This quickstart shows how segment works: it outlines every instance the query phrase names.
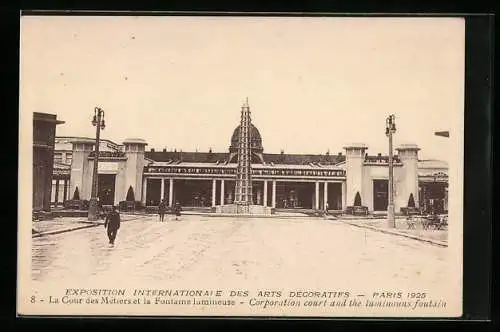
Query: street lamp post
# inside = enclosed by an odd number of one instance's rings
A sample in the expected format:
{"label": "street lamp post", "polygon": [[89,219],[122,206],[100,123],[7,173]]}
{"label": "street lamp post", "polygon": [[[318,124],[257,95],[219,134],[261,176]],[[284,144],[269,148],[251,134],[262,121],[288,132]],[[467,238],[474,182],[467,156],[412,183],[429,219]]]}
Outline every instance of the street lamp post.
{"label": "street lamp post", "polygon": [[88,221],[96,221],[98,218],[98,202],[97,198],[98,186],[98,161],[99,157],[100,135],[100,131],[105,128],[104,112],[100,107],[96,107],[94,111],[94,117],[93,115],[92,125],[96,127],[96,133],[95,152],[93,168],[92,179],[91,197],[89,202]]}
{"label": "street lamp post", "polygon": [[386,120],[386,135],[389,141],[389,170],[388,193],[389,197],[388,206],[388,228],[396,228],[395,221],[394,194],[394,188],[393,181],[394,183],[393,174],[393,140],[392,142],[393,134],[396,132],[395,117],[394,115],[390,115]]}

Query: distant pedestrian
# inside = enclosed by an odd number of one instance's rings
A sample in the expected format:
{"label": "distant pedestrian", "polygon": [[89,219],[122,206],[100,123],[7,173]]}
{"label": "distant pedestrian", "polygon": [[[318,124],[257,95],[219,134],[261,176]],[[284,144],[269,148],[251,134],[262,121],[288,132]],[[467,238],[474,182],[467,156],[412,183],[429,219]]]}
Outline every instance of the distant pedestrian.
{"label": "distant pedestrian", "polygon": [[106,217],[105,224],[104,222],[104,227],[107,228],[107,233],[109,240],[109,246],[113,246],[118,231],[120,227],[121,220],[120,219],[120,215],[116,208],[116,206],[113,206],[111,211]]}
{"label": "distant pedestrian", "polygon": [[166,203],[164,198],[160,203],[158,209],[160,210],[158,210],[160,221],[162,222],[164,221],[164,217],[166,212]]}
{"label": "distant pedestrian", "polygon": [[325,210],[324,213],[326,217],[328,215],[329,205],[328,203],[325,203]]}
{"label": "distant pedestrian", "polygon": [[182,208],[179,202],[177,201],[174,206],[173,212],[175,213],[175,220],[180,220],[178,219],[181,215]]}

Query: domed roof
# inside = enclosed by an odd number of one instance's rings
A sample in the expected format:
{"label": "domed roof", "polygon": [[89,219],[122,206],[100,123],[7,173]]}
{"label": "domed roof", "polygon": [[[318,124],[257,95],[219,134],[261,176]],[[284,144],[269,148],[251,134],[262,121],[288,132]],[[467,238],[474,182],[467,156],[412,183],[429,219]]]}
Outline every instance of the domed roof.
{"label": "domed roof", "polygon": [[[252,124],[251,125],[251,150],[254,152],[263,152],[262,141],[262,139],[260,133],[256,127]],[[230,152],[237,152],[238,150],[238,144],[240,129],[240,125],[238,125],[235,129],[232,135],[231,141]]]}

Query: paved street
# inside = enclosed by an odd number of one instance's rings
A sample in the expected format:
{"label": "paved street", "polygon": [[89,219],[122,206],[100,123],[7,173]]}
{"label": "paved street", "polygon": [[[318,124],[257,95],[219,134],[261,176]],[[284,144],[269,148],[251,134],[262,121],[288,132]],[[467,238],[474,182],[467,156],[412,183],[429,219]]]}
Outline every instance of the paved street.
{"label": "paved street", "polygon": [[424,289],[446,284],[449,262],[448,249],[397,236],[372,231],[348,225],[340,221],[309,218],[270,218],[242,219],[191,215],[182,217],[181,221],[158,222],[157,215],[123,222],[114,248],[108,248],[105,228],[101,226],[33,239],[32,277],[36,281],[95,281],[119,278],[130,280],[139,280],[142,285],[148,283],[175,283],[217,285],[255,285],[283,287],[295,286],[299,283],[313,285],[317,287],[353,287],[365,285]]}

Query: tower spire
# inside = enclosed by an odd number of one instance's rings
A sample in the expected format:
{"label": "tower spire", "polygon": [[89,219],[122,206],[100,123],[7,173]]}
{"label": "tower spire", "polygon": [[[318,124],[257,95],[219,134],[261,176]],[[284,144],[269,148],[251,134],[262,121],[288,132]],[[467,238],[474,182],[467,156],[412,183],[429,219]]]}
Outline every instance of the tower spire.
{"label": "tower spire", "polygon": [[251,161],[251,150],[250,146],[251,140],[251,122],[250,111],[248,103],[248,97],[247,97],[241,109],[241,117],[238,141],[238,163],[236,175],[235,203],[241,207],[238,208],[238,212],[245,213],[249,213],[249,205],[252,205],[252,196]]}

